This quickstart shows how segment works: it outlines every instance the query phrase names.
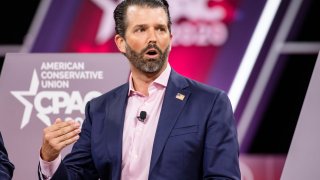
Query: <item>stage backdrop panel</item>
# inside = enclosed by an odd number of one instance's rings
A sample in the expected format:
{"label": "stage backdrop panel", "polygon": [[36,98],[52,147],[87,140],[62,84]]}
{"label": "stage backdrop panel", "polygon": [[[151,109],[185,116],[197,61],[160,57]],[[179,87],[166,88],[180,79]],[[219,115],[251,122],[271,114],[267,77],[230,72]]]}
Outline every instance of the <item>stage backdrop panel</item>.
{"label": "stage backdrop panel", "polygon": [[320,165],[320,158],[319,154],[320,150],[320,143],[319,139],[320,135],[320,74],[320,52],[318,57],[309,85],[302,109],[299,118],[293,138],[285,164],[281,179],[284,180],[318,179],[320,179],[320,173],[319,169]]}
{"label": "stage backdrop panel", "polygon": [[[63,119],[74,119],[80,122],[84,121],[84,110],[86,102],[120,85],[128,80],[129,72],[129,65],[128,61],[122,54],[116,53],[105,54],[101,53],[97,54],[55,53],[13,53],[6,55],[0,79],[0,127],[9,155],[9,157],[16,167],[13,179],[37,179],[37,171],[39,156],[39,152],[42,140],[43,129],[53,123],[55,119],[59,117]],[[71,150],[71,145],[63,151],[63,156]]]}

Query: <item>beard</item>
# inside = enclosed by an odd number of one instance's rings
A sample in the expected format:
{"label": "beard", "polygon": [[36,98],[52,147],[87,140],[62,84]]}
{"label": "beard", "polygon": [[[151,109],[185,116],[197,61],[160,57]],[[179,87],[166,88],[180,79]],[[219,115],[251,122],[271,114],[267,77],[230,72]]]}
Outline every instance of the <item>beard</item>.
{"label": "beard", "polygon": [[[149,45],[140,51],[142,52],[138,52],[134,51],[126,42],[126,51],[125,55],[133,66],[142,72],[149,74],[158,73],[162,68],[166,61],[168,57],[169,49],[169,45],[163,52],[157,45],[153,44],[147,44]],[[144,58],[144,54],[149,50],[151,49],[152,48],[156,49],[157,53],[159,54],[158,58]]]}

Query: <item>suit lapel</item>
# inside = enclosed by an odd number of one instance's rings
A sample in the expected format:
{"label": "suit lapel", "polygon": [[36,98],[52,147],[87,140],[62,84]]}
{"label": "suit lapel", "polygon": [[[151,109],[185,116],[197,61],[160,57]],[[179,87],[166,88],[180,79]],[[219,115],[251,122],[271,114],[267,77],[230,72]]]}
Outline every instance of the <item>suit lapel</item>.
{"label": "suit lapel", "polygon": [[115,162],[114,167],[115,165],[115,169],[113,169],[115,175],[119,177],[118,180],[120,177],[121,172],[122,154],[122,143],[123,131],[125,112],[127,102],[128,84],[128,83],[124,85],[124,86],[114,93],[114,97],[109,99],[110,101],[106,103],[109,104],[108,108],[106,109],[107,115],[107,120],[108,120],[106,132],[107,134],[106,139],[108,146],[109,151],[113,162]]}
{"label": "suit lapel", "polygon": [[172,130],[179,115],[187,101],[190,93],[186,88],[188,84],[184,78],[177,74],[172,70],[168,83],[164,98],[164,99],[158,124],[154,141],[150,167],[150,173],[151,173],[159,158],[162,152],[168,138]]}

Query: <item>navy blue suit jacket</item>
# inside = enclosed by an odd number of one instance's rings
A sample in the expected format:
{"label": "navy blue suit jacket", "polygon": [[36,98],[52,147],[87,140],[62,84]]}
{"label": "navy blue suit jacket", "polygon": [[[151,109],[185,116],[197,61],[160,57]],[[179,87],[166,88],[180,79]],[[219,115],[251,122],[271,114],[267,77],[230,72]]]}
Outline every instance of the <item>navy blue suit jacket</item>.
{"label": "navy blue suit jacket", "polygon": [[14,169],[14,165],[9,161],[7,152],[5,148],[1,133],[0,131],[0,180],[8,180],[12,178],[13,173]]}
{"label": "navy blue suit jacket", "polygon": [[[186,78],[178,74],[172,70],[168,83],[153,146],[152,156],[150,164],[149,180],[188,180],[211,179],[240,179],[238,156],[239,151],[234,118],[229,99],[225,93],[217,89],[207,86]],[[86,118],[83,124],[80,138],[74,145],[71,153],[65,157],[52,179],[62,180],[63,179],[86,179],[119,180],[121,175],[122,151],[122,138],[126,106],[127,102],[129,85],[127,83],[103,95],[88,102],[86,106]],[[183,101],[175,97],[179,93],[185,96]]]}

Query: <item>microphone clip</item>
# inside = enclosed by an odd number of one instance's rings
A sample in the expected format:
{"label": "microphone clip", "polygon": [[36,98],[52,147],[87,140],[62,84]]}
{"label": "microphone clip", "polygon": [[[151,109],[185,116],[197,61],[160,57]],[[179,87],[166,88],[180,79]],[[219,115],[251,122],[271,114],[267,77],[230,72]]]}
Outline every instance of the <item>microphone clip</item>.
{"label": "microphone clip", "polygon": [[140,111],[140,113],[138,117],[137,115],[137,119],[142,122],[145,122],[145,120],[147,116],[147,115],[146,111]]}

